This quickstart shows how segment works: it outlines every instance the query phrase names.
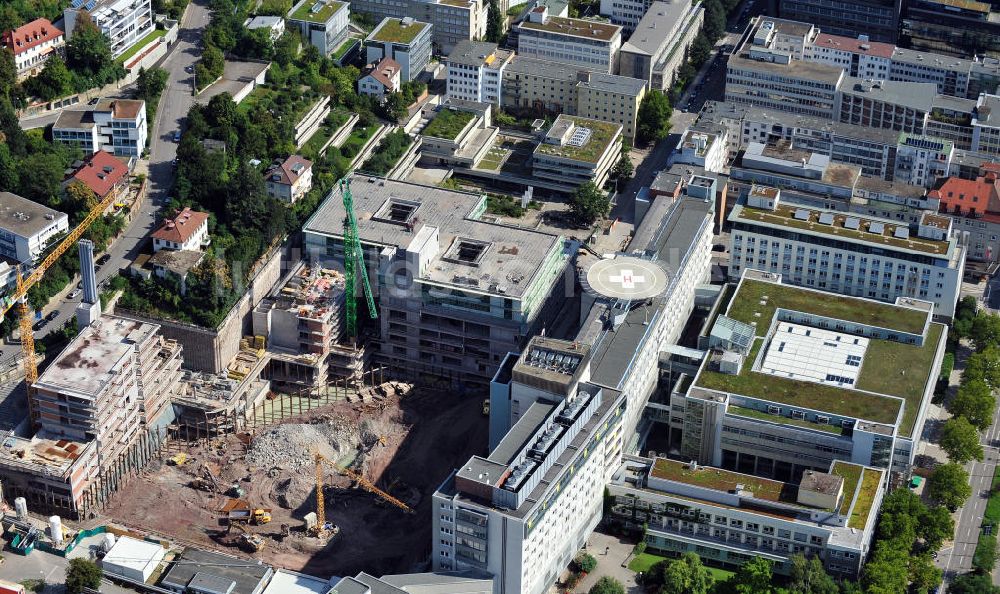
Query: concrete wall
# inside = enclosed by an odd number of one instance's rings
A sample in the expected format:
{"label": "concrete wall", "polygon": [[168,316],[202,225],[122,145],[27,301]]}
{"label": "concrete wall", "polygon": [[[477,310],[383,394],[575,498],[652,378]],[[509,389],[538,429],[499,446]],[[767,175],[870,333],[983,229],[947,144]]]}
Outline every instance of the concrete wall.
{"label": "concrete wall", "polygon": [[221,372],[238,353],[240,340],[250,330],[252,311],[280,279],[284,248],[279,248],[266,260],[249,283],[246,291],[217,329],[206,328],[183,322],[155,319],[128,310],[115,310],[116,314],[127,318],[161,325],[161,334],[166,338],[175,340],[183,346],[184,368],[215,373]]}

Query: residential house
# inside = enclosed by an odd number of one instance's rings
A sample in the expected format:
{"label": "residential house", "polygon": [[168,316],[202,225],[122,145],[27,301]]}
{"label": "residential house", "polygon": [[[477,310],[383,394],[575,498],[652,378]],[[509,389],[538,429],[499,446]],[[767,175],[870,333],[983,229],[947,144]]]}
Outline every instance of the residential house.
{"label": "residential house", "polygon": [[358,81],[358,93],[382,99],[387,95],[399,91],[401,84],[401,66],[394,59],[385,57],[376,64],[370,66],[364,71]]}
{"label": "residential house", "polygon": [[293,155],[278,163],[273,164],[266,172],[266,184],[268,195],[289,203],[293,203],[302,198],[312,187],[312,162],[298,155]]}
{"label": "residential house", "polygon": [[152,235],[154,242],[154,253],[163,249],[176,250],[190,250],[197,251],[208,245],[210,241],[208,234],[208,214],[184,208],[176,217],[169,219]]}
{"label": "residential house", "polygon": [[48,59],[54,55],[60,55],[64,50],[66,42],[63,31],[53,26],[49,19],[39,18],[10,31],[4,32],[0,40],[0,44],[10,50],[14,55],[18,82],[39,73]]}

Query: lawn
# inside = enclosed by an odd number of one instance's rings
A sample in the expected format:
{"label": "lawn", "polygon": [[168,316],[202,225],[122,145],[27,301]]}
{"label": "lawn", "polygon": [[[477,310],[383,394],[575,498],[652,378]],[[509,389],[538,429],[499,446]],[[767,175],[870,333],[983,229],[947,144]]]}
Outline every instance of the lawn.
{"label": "lawn", "polygon": [[843,434],[843,428],[839,426],[835,426],[828,423],[819,423],[803,419],[796,419],[779,415],[771,414],[763,411],[732,405],[728,407],[727,412],[731,414],[763,420],[777,423],[793,425],[805,428],[823,431],[839,435]]}
{"label": "lawn", "polygon": [[867,523],[872,507],[880,485],[881,476],[879,472],[867,469],[863,473],[861,486],[848,523],[849,528],[863,529]]}
{"label": "lawn", "polygon": [[355,45],[359,43],[359,39],[349,38],[342,43],[333,53],[331,56],[332,60],[338,61],[346,55]]}
{"label": "lawn", "polygon": [[725,374],[705,369],[699,374],[697,386],[808,409],[818,410],[855,418],[859,418],[889,424],[894,423],[898,415],[900,404],[898,400],[817,383],[773,376],[752,372],[753,362],[763,343],[760,339],[752,349],[739,375]]}
{"label": "lawn", "polygon": [[498,171],[503,163],[504,160],[510,151],[506,149],[493,146],[479,163],[476,167],[479,169],[494,171]]}
{"label": "lawn", "polygon": [[330,17],[347,5],[345,3],[334,0],[328,0],[327,4],[317,12],[312,12],[312,8],[317,3],[310,1],[305,3],[289,17],[291,19],[316,23],[326,23]]}
{"label": "lawn", "polygon": [[319,155],[319,150],[326,142],[347,120],[349,116],[347,112],[335,108],[328,116],[317,132],[303,145],[299,152],[308,158],[315,161]]}
{"label": "lawn", "polygon": [[472,112],[454,110],[445,108],[440,110],[422,131],[420,135],[454,141],[460,133],[475,116]]}
{"label": "lawn", "polygon": [[840,515],[846,514],[850,508],[858,482],[861,478],[863,468],[861,466],[841,461],[836,461],[832,469],[832,474],[838,475],[844,479],[843,489],[844,497],[843,501],[839,510]]}
{"label": "lawn", "polygon": [[797,502],[798,486],[782,482],[733,472],[717,468],[703,467],[693,470],[687,464],[677,461],[659,458],[654,463],[650,476],[662,480],[668,480],[709,489],[724,491],[732,491],[739,485],[743,485],[743,489],[752,492],[755,498],[770,501],[792,503]]}
{"label": "lawn", "polygon": [[[835,294],[747,279],[743,281],[729,308],[727,316],[746,323],[757,322],[757,335],[765,335],[776,308],[805,312],[841,320],[845,320],[915,334],[921,333],[928,316],[926,312],[871,301],[848,298]],[[766,304],[760,304],[766,298]],[[753,316],[756,311],[760,316]]]}
{"label": "lawn", "polygon": [[[632,558],[628,566],[629,569],[637,573],[640,572],[646,573],[655,564],[668,558],[649,553],[643,553]],[[715,581],[724,581],[733,575],[733,572],[709,566],[705,566]]]}
{"label": "lawn", "polygon": [[426,23],[416,22],[408,26],[403,26],[401,20],[397,18],[387,18],[383,22],[371,35],[369,39],[376,41],[389,42],[405,44],[410,43],[425,27],[430,26]]}
{"label": "lawn", "polygon": [[515,17],[519,17],[524,11],[528,2],[523,2],[515,5],[510,6],[505,14],[508,16]]}
{"label": "lawn", "polygon": [[141,50],[148,44],[155,39],[163,37],[166,33],[166,30],[155,29],[140,40],[117,59],[122,65],[126,64]]}
{"label": "lawn", "polygon": [[590,163],[597,163],[612,142],[615,133],[621,129],[621,125],[606,122],[571,116],[559,115],[559,119],[569,119],[577,126],[590,129],[591,134],[588,140],[580,146],[550,144],[542,143],[537,146],[535,153]]}

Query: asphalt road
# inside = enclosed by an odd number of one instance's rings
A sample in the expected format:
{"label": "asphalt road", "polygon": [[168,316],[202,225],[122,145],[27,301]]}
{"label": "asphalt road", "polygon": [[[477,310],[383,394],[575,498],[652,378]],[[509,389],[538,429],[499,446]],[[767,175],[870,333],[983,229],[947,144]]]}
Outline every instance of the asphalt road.
{"label": "asphalt road", "polygon": [[[149,193],[123,234],[109,247],[110,260],[97,271],[98,282],[103,282],[127,266],[140,253],[149,234],[154,229],[157,213],[164,203],[172,186],[174,174],[173,161],[176,155],[177,144],[173,141],[173,133],[180,130],[187,113],[194,102],[192,92],[194,75],[188,73],[200,55],[200,40],[209,21],[209,10],[205,0],[195,0],[189,6],[182,21],[177,41],[159,65],[169,73],[167,86],[161,99],[155,121],[150,124],[150,152],[148,164]],[[57,317],[36,333],[36,338],[60,327],[73,316],[81,298],[68,299],[74,285],[55,297],[43,311],[44,316],[54,310],[58,312]],[[0,358],[15,354],[20,348],[18,344],[0,346]],[[64,257],[76,257],[74,249]]]}

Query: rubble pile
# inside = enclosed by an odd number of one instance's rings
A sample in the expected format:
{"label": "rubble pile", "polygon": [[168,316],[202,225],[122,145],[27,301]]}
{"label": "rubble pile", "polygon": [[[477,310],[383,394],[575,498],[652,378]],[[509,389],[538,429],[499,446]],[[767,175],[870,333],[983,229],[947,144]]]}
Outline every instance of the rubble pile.
{"label": "rubble pile", "polygon": [[308,424],[285,424],[277,426],[262,433],[253,440],[247,453],[246,460],[251,466],[266,469],[279,468],[285,470],[294,470],[313,465],[317,452],[332,463],[356,449],[360,439],[357,430],[341,420]]}

